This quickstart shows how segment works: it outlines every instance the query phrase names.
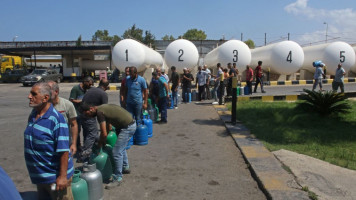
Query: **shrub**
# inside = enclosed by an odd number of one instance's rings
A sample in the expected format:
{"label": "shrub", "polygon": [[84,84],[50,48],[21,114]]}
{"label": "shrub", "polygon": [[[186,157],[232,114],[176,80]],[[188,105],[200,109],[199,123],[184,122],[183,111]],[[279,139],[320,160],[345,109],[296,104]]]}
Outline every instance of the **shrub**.
{"label": "shrub", "polygon": [[340,93],[337,93],[333,91],[327,91],[323,92],[319,91],[317,92],[306,89],[303,90],[308,94],[303,98],[303,100],[302,101],[297,104],[299,105],[295,108],[298,109],[302,109],[306,111],[315,112],[319,113],[320,115],[325,116],[338,113],[348,113],[351,108],[351,106],[345,101],[347,98],[344,94]]}

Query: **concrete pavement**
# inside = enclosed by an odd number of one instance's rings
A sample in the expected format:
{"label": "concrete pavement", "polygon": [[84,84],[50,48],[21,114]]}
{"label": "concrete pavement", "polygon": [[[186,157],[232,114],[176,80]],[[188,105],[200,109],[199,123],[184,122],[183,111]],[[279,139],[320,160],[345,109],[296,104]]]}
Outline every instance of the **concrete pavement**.
{"label": "concrete pavement", "polygon": [[[302,155],[297,155],[283,151],[273,154],[265,149],[242,124],[233,125],[223,122],[231,120],[230,115],[226,108],[204,104],[199,105],[192,103],[179,105],[178,110],[169,110],[168,117],[169,123],[164,125],[154,124],[154,135],[148,146],[135,146],[129,150],[129,155],[133,172],[124,177],[124,184],[114,191],[105,191],[105,199],[263,199],[308,199],[306,193],[301,190],[301,186],[308,186],[310,190],[319,195],[319,199],[335,199],[340,197],[327,195],[339,193],[345,195],[343,199],[353,199],[355,195],[348,190],[356,191],[352,184],[348,184],[349,188],[320,173],[320,171],[330,174],[333,167],[323,169],[319,167],[309,169],[310,164],[316,160],[308,159],[299,165],[295,165]],[[21,86],[1,84],[2,92],[0,99],[2,100],[1,127],[3,138],[0,142],[2,149],[0,159],[0,164],[8,173],[15,183],[20,192],[30,200],[35,196],[35,187],[30,183],[23,159],[23,132],[27,117],[30,111],[26,97],[30,89]],[[310,88],[310,84],[306,86],[268,86],[266,95],[300,93],[303,87]],[[60,96],[68,98],[70,89],[74,84],[61,84]],[[110,103],[118,103],[118,91],[108,91]],[[355,177],[354,171],[342,170],[334,175],[334,177],[344,173],[341,177]],[[300,175],[295,171],[294,167],[300,170],[305,168],[309,176]],[[288,174],[282,167],[282,163],[290,167],[294,174]],[[355,88],[355,84],[348,83],[345,91],[350,91]],[[326,197],[316,190],[326,191]],[[308,179],[315,179],[314,183],[308,183]],[[251,174],[255,178],[256,182],[251,178]],[[258,93],[251,96],[257,96],[262,94]],[[329,166],[323,163],[319,166]],[[331,86],[326,84],[326,88]],[[328,187],[333,189],[324,189]]]}

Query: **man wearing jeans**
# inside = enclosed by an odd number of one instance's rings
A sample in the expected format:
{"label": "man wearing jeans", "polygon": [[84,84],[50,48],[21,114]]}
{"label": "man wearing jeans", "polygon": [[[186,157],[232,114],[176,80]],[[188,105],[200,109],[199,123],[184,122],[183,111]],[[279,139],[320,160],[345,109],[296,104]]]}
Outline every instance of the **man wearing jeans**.
{"label": "man wearing jeans", "polygon": [[122,181],[122,176],[126,173],[130,173],[126,147],[129,141],[134,134],[136,130],[136,122],[133,118],[131,114],[123,108],[117,105],[111,104],[106,104],[99,106],[95,106],[87,104],[83,104],[81,107],[82,112],[88,117],[94,117],[96,116],[99,123],[101,132],[100,134],[99,147],[105,145],[108,131],[112,129],[113,125],[117,131],[118,138],[112,151],[114,159],[115,165],[114,173],[110,182],[105,188],[107,189],[111,189],[117,186],[119,186]]}
{"label": "man wearing jeans", "polygon": [[146,110],[147,108],[147,102],[148,94],[147,85],[145,79],[137,74],[137,68],[135,67],[130,67],[130,77],[127,77],[126,81],[125,90],[125,95],[124,99],[126,106],[127,111],[132,114],[132,115],[135,119],[137,124],[141,124],[142,120],[141,117],[142,109]]}
{"label": "man wearing jeans", "polygon": [[[84,144],[82,150],[78,157],[77,162],[84,162],[88,160],[92,151],[92,148],[94,144],[98,134],[98,130],[97,123],[95,118],[87,117],[83,116],[82,119],[84,142]],[[102,79],[99,83],[99,87],[93,87],[87,91],[82,100],[83,103],[89,104],[97,106],[108,103],[108,96],[106,92],[105,92],[108,88],[109,87],[109,83],[107,79]]]}

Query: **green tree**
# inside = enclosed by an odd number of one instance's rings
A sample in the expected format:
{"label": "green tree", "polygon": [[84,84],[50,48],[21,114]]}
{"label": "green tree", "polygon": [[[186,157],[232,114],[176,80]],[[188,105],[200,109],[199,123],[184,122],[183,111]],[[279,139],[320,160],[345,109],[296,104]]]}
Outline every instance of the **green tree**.
{"label": "green tree", "polygon": [[244,42],[250,49],[254,49],[255,47],[254,41],[250,39],[248,39],[248,40]]}
{"label": "green tree", "polygon": [[82,36],[80,35],[77,40],[76,43],[77,48],[78,47],[81,46],[82,40]]}
{"label": "green tree", "polygon": [[117,35],[110,36],[108,31],[106,30],[97,30],[93,36],[92,37],[92,41],[112,41],[113,46],[114,45],[119,41],[122,39]]}
{"label": "green tree", "polygon": [[131,28],[127,29],[122,36],[123,38],[128,39],[128,38],[135,39],[141,42],[143,42],[143,38],[142,33],[143,35],[143,30],[138,28],[137,29],[135,23]]}
{"label": "green tree", "polygon": [[160,39],[165,40],[167,41],[168,40],[175,40],[175,38],[171,35],[167,35],[167,34]]}
{"label": "green tree", "polygon": [[185,34],[184,32],[183,38],[189,40],[204,40],[208,37],[207,36],[204,31],[195,29],[189,29]]}
{"label": "green tree", "polygon": [[112,41],[113,41],[112,44],[113,46],[121,40],[121,39],[118,35],[114,35]]}
{"label": "green tree", "polygon": [[92,37],[92,41],[109,41],[111,39],[109,35],[108,30],[97,30],[93,36]]}
{"label": "green tree", "polygon": [[145,35],[143,39],[143,43],[147,45],[148,46],[152,46],[150,47],[155,48],[155,37],[151,32],[146,30],[145,33]]}

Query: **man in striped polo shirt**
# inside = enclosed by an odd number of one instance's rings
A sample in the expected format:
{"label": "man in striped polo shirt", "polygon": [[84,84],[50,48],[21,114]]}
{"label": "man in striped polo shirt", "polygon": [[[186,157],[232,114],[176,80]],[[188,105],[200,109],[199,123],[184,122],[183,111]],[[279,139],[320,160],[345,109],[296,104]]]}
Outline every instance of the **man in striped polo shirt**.
{"label": "man in striped polo shirt", "polygon": [[72,160],[70,159],[69,140],[69,133],[67,124],[63,116],[55,110],[53,106],[50,102],[51,92],[50,86],[46,83],[37,83],[32,88],[28,97],[29,99],[29,106],[33,108],[33,109],[28,119],[28,124],[24,134],[24,151],[26,164],[32,183],[37,185],[38,199],[73,199],[71,188],[71,179],[74,170]]}

